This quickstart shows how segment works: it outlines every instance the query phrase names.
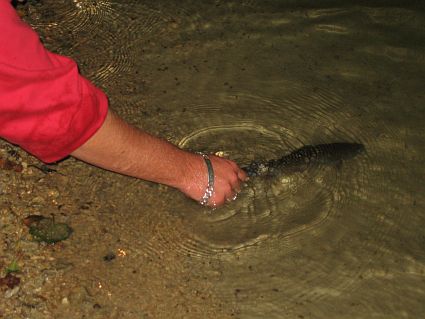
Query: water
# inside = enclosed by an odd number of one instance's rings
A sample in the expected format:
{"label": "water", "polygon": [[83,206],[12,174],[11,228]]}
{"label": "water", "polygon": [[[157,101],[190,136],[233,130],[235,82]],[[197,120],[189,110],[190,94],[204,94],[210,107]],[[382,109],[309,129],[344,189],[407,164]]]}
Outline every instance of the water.
{"label": "water", "polygon": [[[81,72],[108,93],[112,108],[127,120],[184,148],[213,152],[219,151],[242,164],[278,157],[304,145],[343,141],[364,143],[367,152],[338,166],[316,167],[303,172],[249,183],[237,201],[212,212],[183,197],[174,190],[96,170],[97,177],[81,182],[83,198],[98,203],[97,211],[76,216],[74,222],[95,229],[107,228],[98,238],[88,241],[76,231],[74,242],[79,254],[74,259],[89,259],[98,250],[125,247],[128,255],[119,268],[96,267],[88,274],[81,270],[82,281],[94,285],[101,277],[104,289],[93,290],[98,301],[113,305],[124,317],[183,318],[417,318],[425,316],[425,287],[424,138],[425,11],[420,1],[375,1],[372,6],[366,1],[179,1],[48,0],[26,7],[26,17],[51,50],[73,57],[80,65]],[[69,162],[83,180],[87,165]],[[149,273],[131,273],[141,267]]]}

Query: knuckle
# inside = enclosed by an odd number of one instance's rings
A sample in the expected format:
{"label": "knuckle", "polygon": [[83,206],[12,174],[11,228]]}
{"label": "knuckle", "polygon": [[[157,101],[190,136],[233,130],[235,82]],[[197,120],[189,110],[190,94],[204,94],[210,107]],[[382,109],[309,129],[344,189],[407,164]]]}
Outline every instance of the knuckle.
{"label": "knuckle", "polygon": [[235,174],[234,173],[230,179],[231,184],[233,185],[237,185],[239,184],[239,180],[238,175]]}

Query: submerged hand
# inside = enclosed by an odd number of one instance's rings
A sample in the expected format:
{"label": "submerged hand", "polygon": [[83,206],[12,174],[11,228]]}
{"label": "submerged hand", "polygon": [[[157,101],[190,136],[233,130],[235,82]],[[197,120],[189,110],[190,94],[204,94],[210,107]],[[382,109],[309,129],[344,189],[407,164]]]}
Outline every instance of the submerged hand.
{"label": "submerged hand", "polygon": [[[247,180],[247,175],[236,163],[230,160],[212,155],[208,155],[214,172],[214,192],[206,204],[211,207],[217,207],[223,205],[226,201],[230,201],[236,198],[237,193],[241,190],[241,183]],[[193,154],[192,153],[187,163],[187,168],[183,185],[178,189],[189,197],[199,202],[200,202],[208,186],[208,170],[205,161],[201,155]]]}

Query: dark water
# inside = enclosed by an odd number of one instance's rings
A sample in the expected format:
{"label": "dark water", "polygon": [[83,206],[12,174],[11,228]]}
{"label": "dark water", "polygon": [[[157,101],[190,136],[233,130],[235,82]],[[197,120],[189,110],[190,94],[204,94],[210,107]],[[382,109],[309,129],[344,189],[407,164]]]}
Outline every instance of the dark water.
{"label": "dark water", "polygon": [[[101,177],[88,180],[85,185],[101,204],[99,212],[114,206],[114,234],[132,254],[131,264],[173,252],[187,266],[175,276],[193,276],[209,284],[218,305],[230,304],[234,318],[420,318],[425,315],[425,283],[424,136],[425,12],[420,1],[274,1],[123,1],[55,0],[27,6],[27,18],[51,50],[76,58],[82,73],[108,93],[112,108],[130,122],[185,148],[222,153],[244,164],[253,161],[279,157],[305,145],[344,141],[363,143],[368,151],[340,166],[317,166],[304,171],[250,182],[236,202],[212,212],[191,202],[172,190],[128,178],[108,175],[108,186]],[[111,283],[120,278],[120,287],[111,288],[110,303],[124,306],[137,314],[144,311],[142,300],[163,304],[151,281],[138,281],[118,271],[109,273]],[[180,296],[182,302],[191,310],[191,300]],[[165,308],[157,317],[172,318]],[[95,216],[89,222],[111,222]],[[92,250],[90,241],[81,250]],[[134,293],[130,299],[126,297],[129,290]],[[103,245],[100,237],[94,244]]]}

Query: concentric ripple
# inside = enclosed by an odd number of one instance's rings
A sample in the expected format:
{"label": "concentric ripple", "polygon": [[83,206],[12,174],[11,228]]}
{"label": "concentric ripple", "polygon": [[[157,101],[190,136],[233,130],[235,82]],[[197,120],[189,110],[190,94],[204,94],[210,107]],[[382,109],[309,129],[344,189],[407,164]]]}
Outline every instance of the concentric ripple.
{"label": "concentric ripple", "polygon": [[[190,210],[177,198],[168,200],[173,203],[172,213],[183,217],[188,228],[187,240],[176,244],[181,253],[204,258],[218,254],[231,253],[258,245],[267,240],[282,239],[289,241],[302,233],[315,231],[338,213],[336,201],[344,202],[345,194],[340,172],[344,170],[344,166],[340,167],[330,166],[314,166],[303,172],[269,178],[261,178],[250,181],[236,201],[212,212],[205,208],[203,215],[199,213],[199,207],[195,203]],[[186,107],[186,112],[173,114],[173,118],[180,123],[178,129],[185,130],[199,122],[207,124],[186,134],[177,144],[182,148],[213,153],[217,152],[234,160],[243,166],[253,160],[278,158],[304,145],[308,144],[355,140],[355,133],[336,127],[347,116],[339,110],[342,98],[319,89],[308,95],[299,87],[292,85],[291,94],[284,100],[238,92],[234,95],[220,98],[219,104],[205,104]],[[325,128],[320,137],[310,136],[312,125]],[[354,167],[358,164],[354,161],[346,164]],[[236,120],[242,115],[245,120]],[[174,196],[169,192],[163,196]]]}
{"label": "concentric ripple", "polygon": [[[96,35],[90,42],[77,42],[72,49],[72,53],[77,59],[82,70],[86,76],[99,85],[109,85],[113,83],[120,86],[120,81],[126,74],[130,74],[133,66],[134,65],[133,60],[134,57],[130,56],[125,44],[121,42],[118,34],[114,33],[109,33],[105,31]],[[95,56],[88,52],[87,47],[97,51],[99,55]]]}
{"label": "concentric ripple", "polygon": [[74,0],[70,1],[64,0],[43,2],[41,6],[30,7],[30,14],[29,16],[31,25],[37,29],[45,30],[55,28],[57,32],[64,32],[62,33],[83,31],[88,33],[98,31],[98,28],[106,21],[111,22],[118,18],[118,13],[113,9],[111,0]]}
{"label": "concentric ripple", "polygon": [[[137,1],[133,3],[135,8],[131,8],[129,3],[125,5],[113,1],[107,0],[96,1],[92,0],[74,0],[72,1],[47,1],[35,6],[29,6],[27,20],[40,34],[48,48],[54,52],[72,57],[77,61],[83,74],[96,84],[104,88],[111,85],[120,86],[141,83],[140,79],[132,73],[140,57],[141,49],[152,36],[158,36],[162,32],[166,32],[173,22],[173,18],[157,10],[145,6]],[[129,77],[133,77],[133,81],[123,80]],[[96,52],[95,56],[91,52]]]}

